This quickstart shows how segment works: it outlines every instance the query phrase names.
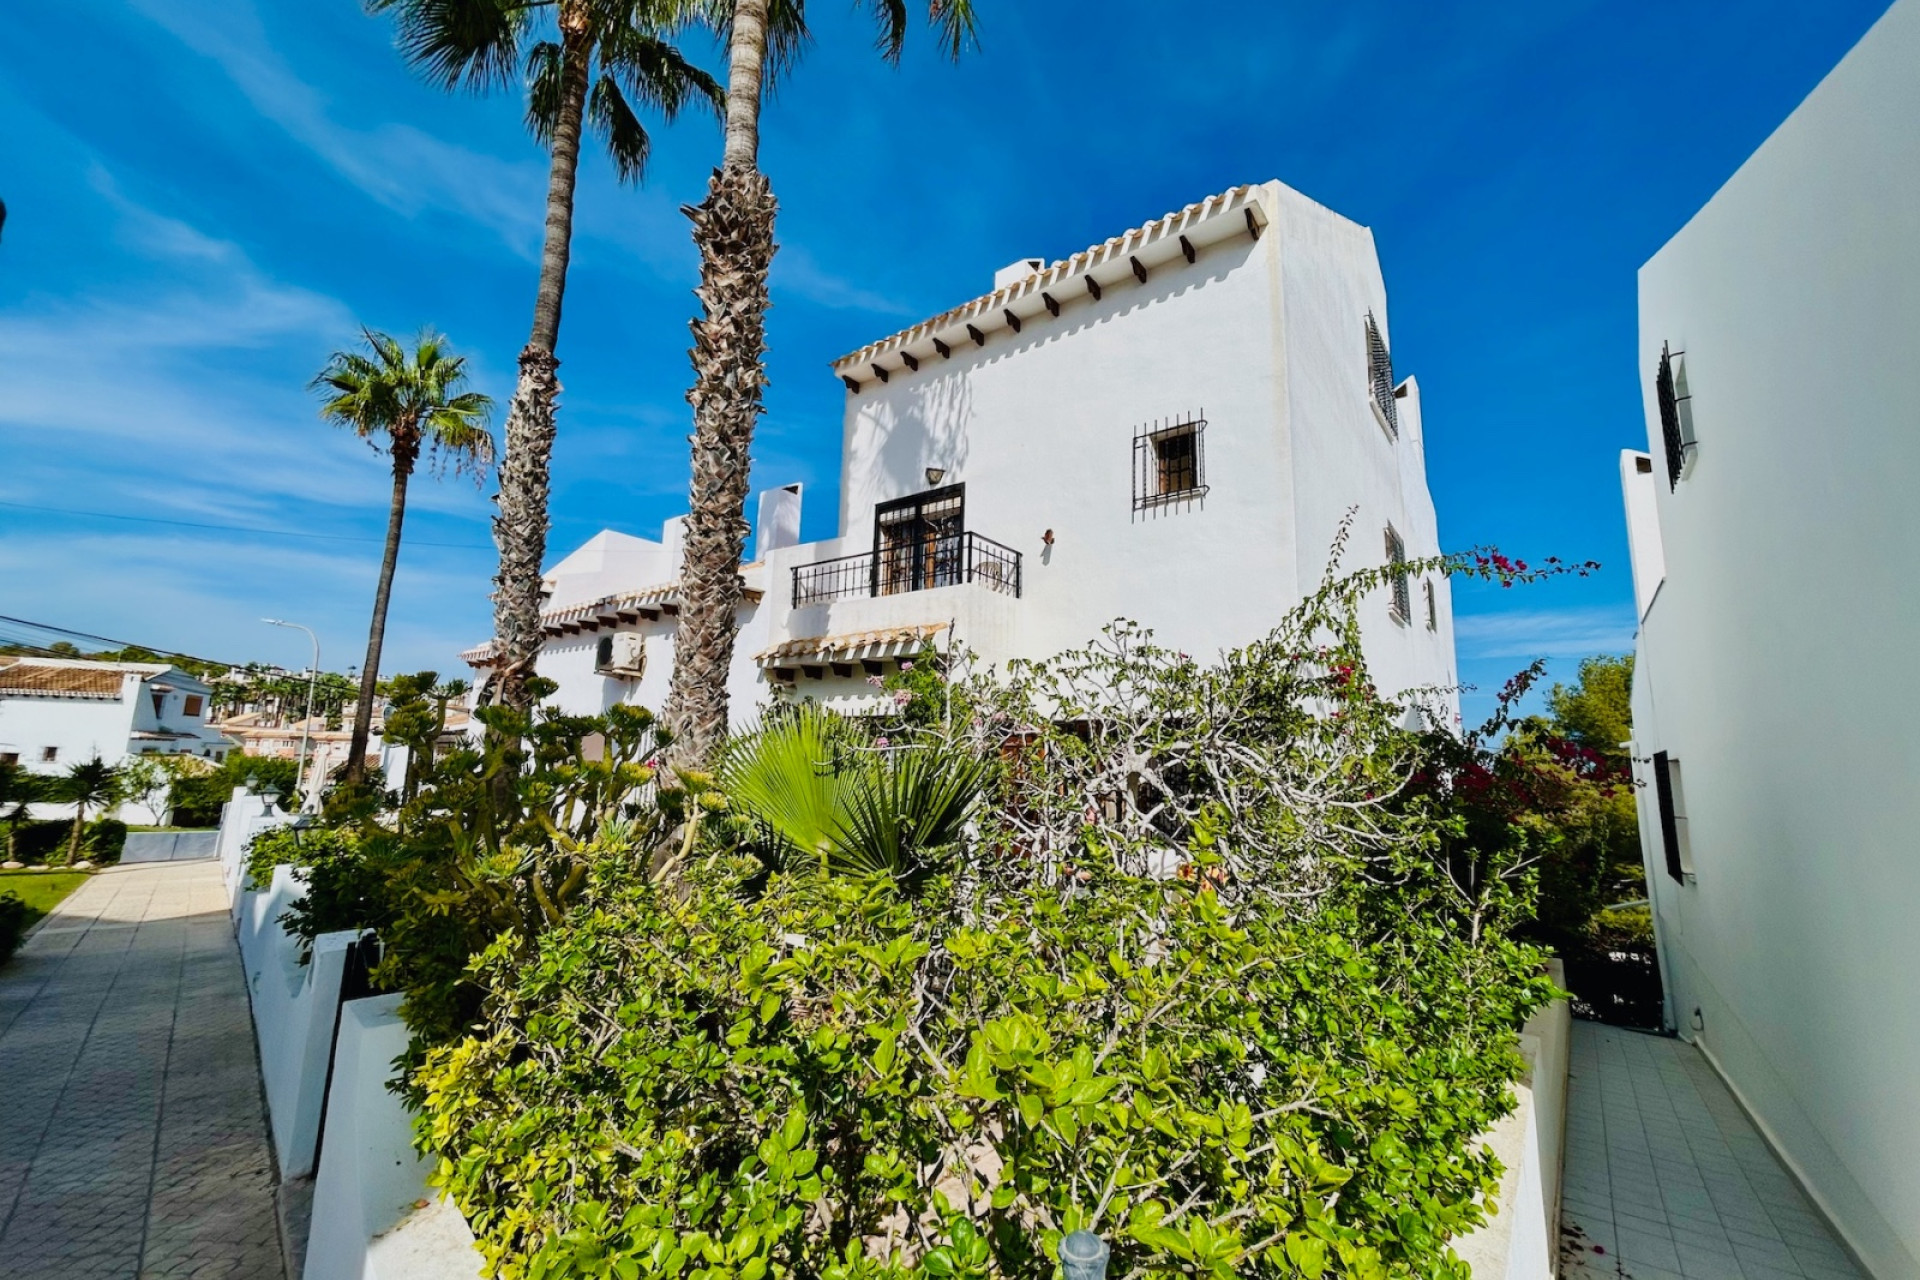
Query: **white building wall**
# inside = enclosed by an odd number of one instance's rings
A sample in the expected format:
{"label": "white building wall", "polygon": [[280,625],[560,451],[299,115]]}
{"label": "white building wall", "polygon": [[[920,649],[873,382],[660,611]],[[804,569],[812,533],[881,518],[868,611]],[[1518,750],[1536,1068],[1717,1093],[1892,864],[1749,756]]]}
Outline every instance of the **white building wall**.
{"label": "white building wall", "polygon": [[[19,754],[19,763],[30,771],[46,774],[64,773],[70,766],[97,756],[116,765],[126,754],[135,711],[133,700],[140,688],[137,676],[124,682],[120,697],[116,700],[19,696],[0,697],[0,751]],[[55,748],[56,756],[51,762],[42,758],[47,747]]]}
{"label": "white building wall", "polygon": [[[1031,317],[1019,335],[1000,330],[983,349],[970,345],[850,394],[845,424],[840,555],[871,549],[874,505],[927,490],[926,467],[944,469],[941,485],[965,482],[967,528],[1023,552],[1024,591],[1010,642],[1018,656],[1043,657],[1087,642],[1116,617],[1147,622],[1164,644],[1208,657],[1266,634],[1323,572],[1338,523],[1349,507],[1359,507],[1349,568],[1381,563],[1387,521],[1399,528],[1411,557],[1438,550],[1419,452],[1417,407],[1397,444],[1376,423],[1367,402],[1366,313],[1385,323],[1385,294],[1370,232],[1276,182],[1259,189],[1269,223],[1259,240],[1243,234],[1206,246],[1191,265],[1177,258],[1153,267],[1146,282],[1109,285],[1097,301],[1078,286],[1062,290],[1062,315]],[[1141,427],[1203,411],[1206,494],[1201,500],[1137,512],[1133,508],[1133,440]],[[1384,687],[1453,683],[1450,599],[1442,592],[1443,633],[1391,624],[1383,597],[1368,624],[1369,649]],[[945,621],[932,602],[903,597],[892,609],[917,621]]]}
{"label": "white building wall", "polygon": [[[1920,857],[1920,681],[1913,658],[1920,617],[1911,564],[1913,494],[1920,485],[1920,438],[1912,388],[1920,330],[1920,0],[1901,0],[1717,195],[1640,273],[1640,351],[1665,581],[1642,622],[1635,687],[1636,757],[1664,750],[1681,761],[1694,881],[1678,884],[1664,873],[1657,817],[1643,816],[1659,939],[1679,1031],[1709,1053],[1869,1270],[1881,1280],[1920,1276],[1920,1010],[1909,977],[1920,970]],[[1689,475],[1669,492],[1652,380],[1663,342],[1685,352],[1699,452]],[[1643,527],[1635,526],[1636,566],[1651,562]]]}

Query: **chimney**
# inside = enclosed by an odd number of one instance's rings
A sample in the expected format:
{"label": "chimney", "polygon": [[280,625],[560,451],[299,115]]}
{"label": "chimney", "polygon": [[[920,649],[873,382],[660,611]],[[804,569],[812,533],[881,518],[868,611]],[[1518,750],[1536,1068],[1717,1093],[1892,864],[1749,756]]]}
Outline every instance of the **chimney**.
{"label": "chimney", "polygon": [[771,552],[798,544],[800,537],[800,523],[802,499],[802,484],[795,483],[762,492],[759,499],[756,533],[755,559],[764,561]]}
{"label": "chimney", "polygon": [[995,272],[994,286],[996,290],[1015,284],[1039,272],[1044,266],[1043,260],[1038,258],[1024,258]]}

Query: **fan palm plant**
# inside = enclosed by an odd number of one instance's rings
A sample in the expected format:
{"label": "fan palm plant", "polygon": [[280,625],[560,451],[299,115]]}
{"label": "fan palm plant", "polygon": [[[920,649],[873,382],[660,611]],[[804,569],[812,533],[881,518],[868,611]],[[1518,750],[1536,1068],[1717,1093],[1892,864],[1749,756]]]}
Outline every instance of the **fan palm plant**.
{"label": "fan palm plant", "polygon": [[395,15],[401,53],[430,80],[447,89],[465,88],[482,92],[506,86],[524,70],[528,127],[550,152],[544,242],[530,336],[520,354],[517,387],[508,408],[495,533],[500,556],[494,600],[500,676],[490,692],[492,699],[524,710],[540,642],[540,584],[547,537],[550,460],[556,434],[557,346],[570,254],[577,170],[585,125],[598,132],[622,182],[642,179],[652,142],[636,108],[652,108],[670,122],[688,102],[707,103],[717,111],[724,97],[716,80],[684,59],[673,43],[695,0],[365,0],[367,11]]}
{"label": "fan palm plant", "polygon": [[804,705],[729,743],[720,756],[720,786],[732,805],[760,826],[768,860],[795,872],[815,867],[830,874],[884,879],[911,891],[959,845],[988,775],[986,762],[953,745],[932,742],[891,750],[876,749],[855,726],[830,712]]}
{"label": "fan palm plant", "polygon": [[[776,205],[769,181],[758,167],[759,126],[766,81],[792,63],[807,39],[803,0],[700,0],[708,19],[728,41],[728,80],[723,157],[701,205],[689,211],[701,257],[701,318],[694,323],[694,384],[688,395],[695,417],[689,514],[685,528],[682,604],[667,718],[676,735],[677,757],[698,764],[712,757],[727,737],[727,684],[742,588],[738,570],[748,526],[743,516],[749,481],[750,450],[764,386],[765,317]],[[943,49],[955,59],[975,38],[973,0],[927,0],[928,19]],[[909,22],[909,0],[856,0],[867,4],[879,22],[879,49],[888,60],[898,62]]]}
{"label": "fan palm plant", "polygon": [[321,416],[384,448],[390,459],[393,479],[387,534],[360,683],[346,776],[355,783],[363,777],[387,613],[402,533],[408,485],[423,451],[445,466],[483,478],[492,465],[495,445],[487,424],[494,405],[488,396],[466,390],[466,359],[452,353],[442,335],[423,329],[410,350],[388,334],[364,331],[367,351],[337,351],[311,384],[324,395]]}
{"label": "fan palm plant", "polygon": [[100,756],[73,764],[52,790],[59,800],[75,805],[66,860],[69,866],[78,860],[88,809],[105,810],[116,804],[121,797],[121,774],[117,768],[107,765]]}

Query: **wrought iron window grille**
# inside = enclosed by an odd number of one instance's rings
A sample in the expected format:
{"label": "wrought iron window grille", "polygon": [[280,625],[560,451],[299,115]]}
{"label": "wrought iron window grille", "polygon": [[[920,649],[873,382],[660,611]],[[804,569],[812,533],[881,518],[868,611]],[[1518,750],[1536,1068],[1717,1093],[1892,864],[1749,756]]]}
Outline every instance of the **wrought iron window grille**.
{"label": "wrought iron window grille", "polygon": [[1685,362],[1685,351],[1673,352],[1664,342],[1656,377],[1656,388],[1670,489],[1675,492],[1697,447]]}
{"label": "wrought iron window grille", "polygon": [[1203,412],[1170,420],[1159,420],[1136,428],[1133,443],[1133,511],[1140,512],[1200,499],[1208,492],[1205,468],[1205,430],[1207,423]]}
{"label": "wrought iron window grille", "polygon": [[1410,579],[1405,567],[1406,557],[1403,539],[1392,526],[1388,525],[1385,531],[1385,548],[1387,563],[1390,573],[1391,599],[1391,611],[1395,621],[1404,624],[1411,622],[1411,602]]}
{"label": "wrought iron window grille", "polygon": [[1399,433],[1393,369],[1390,353],[1373,314],[1369,311],[1365,321],[1368,365],[1369,399],[1376,417],[1391,439],[1397,440]]}

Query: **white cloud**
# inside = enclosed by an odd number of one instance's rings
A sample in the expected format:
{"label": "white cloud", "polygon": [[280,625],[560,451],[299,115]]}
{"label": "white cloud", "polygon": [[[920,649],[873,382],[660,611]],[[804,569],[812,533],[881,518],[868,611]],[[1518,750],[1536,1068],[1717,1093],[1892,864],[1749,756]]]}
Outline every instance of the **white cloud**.
{"label": "white cloud", "polygon": [[239,0],[132,0],[133,7],[199,54],[213,60],[255,108],[373,199],[408,218],[430,212],[452,212],[494,230],[513,251],[530,260],[536,256],[542,231],[546,166],[536,160],[509,160],[445,142],[409,124],[389,122],[359,130],[333,120],[326,97],[296,74],[272,48],[253,7]]}
{"label": "white cloud", "polygon": [[770,273],[770,289],[775,293],[790,291],[818,305],[833,309],[866,311],[878,314],[904,317],[918,315],[915,308],[897,299],[863,288],[824,268],[803,248],[795,245],[784,245],[775,256]]}
{"label": "white cloud", "polygon": [[1632,649],[1635,631],[1631,605],[1612,608],[1595,607],[1457,615],[1455,619],[1456,641],[1462,660],[1551,658],[1627,652]]}

